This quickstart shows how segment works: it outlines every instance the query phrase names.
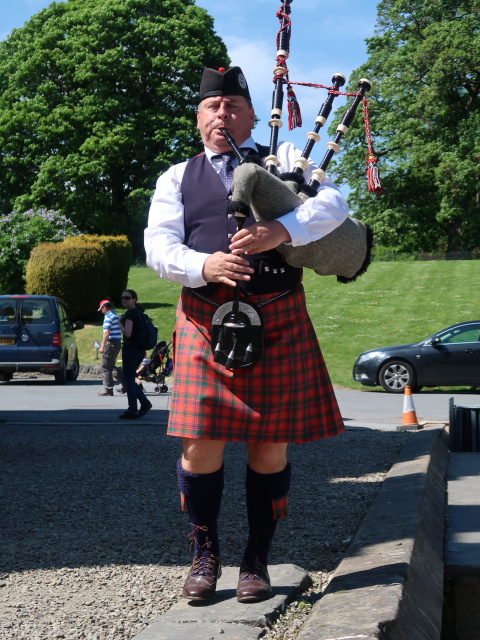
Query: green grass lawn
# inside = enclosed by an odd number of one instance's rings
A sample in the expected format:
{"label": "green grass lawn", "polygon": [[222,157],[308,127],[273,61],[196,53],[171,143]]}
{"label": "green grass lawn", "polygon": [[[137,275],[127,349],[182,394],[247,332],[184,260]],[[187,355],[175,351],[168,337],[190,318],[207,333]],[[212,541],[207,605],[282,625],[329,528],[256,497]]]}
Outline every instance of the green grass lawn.
{"label": "green grass lawn", "polygon": [[[357,282],[339,285],[334,277],[321,277],[306,269],[304,280],[309,311],[318,336],[333,383],[344,387],[361,388],[360,384],[353,382],[351,371],[356,357],[362,351],[377,347],[415,342],[442,328],[459,321],[480,319],[480,261],[432,261],[428,262],[375,262]],[[159,339],[169,340],[174,326],[175,308],[181,286],[160,279],[148,267],[131,267],[128,287],[137,291],[139,299],[159,330]],[[98,322],[77,333],[81,362],[96,363],[93,341],[101,339],[101,318],[100,313]]]}

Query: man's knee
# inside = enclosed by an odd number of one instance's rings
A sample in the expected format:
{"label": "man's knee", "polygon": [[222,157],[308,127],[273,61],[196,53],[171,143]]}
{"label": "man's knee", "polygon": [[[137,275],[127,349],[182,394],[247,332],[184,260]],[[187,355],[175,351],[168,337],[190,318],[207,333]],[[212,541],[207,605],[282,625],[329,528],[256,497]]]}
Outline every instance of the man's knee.
{"label": "man's knee", "polygon": [[247,443],[248,461],[250,468],[258,473],[265,474],[277,473],[284,470],[287,465],[287,444],[281,443],[277,444],[273,443]]}
{"label": "man's knee", "polygon": [[202,474],[217,472],[223,464],[223,451],[226,443],[222,441],[203,440],[188,438],[182,438],[183,451],[182,460],[182,467],[188,472]]}

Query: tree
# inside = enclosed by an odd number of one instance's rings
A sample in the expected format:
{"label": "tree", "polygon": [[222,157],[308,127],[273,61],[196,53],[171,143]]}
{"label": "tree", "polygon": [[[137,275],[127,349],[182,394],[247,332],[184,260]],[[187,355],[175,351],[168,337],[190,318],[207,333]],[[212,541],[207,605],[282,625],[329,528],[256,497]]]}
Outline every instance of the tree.
{"label": "tree", "polygon": [[32,251],[38,244],[43,242],[58,243],[64,241],[67,237],[76,235],[80,233],[77,227],[68,219],[54,210],[29,210],[25,212],[14,211],[7,215],[0,217],[0,293],[6,294],[23,293],[24,289],[25,270]]}
{"label": "tree", "polygon": [[212,18],[192,0],[68,0],[53,3],[0,43],[0,211],[33,207],[54,208],[70,218],[85,232],[127,234],[138,241],[146,221],[149,199],[159,174],[172,164],[187,158],[200,150],[195,121],[195,110],[201,73],[204,66],[227,66],[229,62],[225,46],[214,31]]}
{"label": "tree", "polygon": [[[382,0],[378,7],[377,34],[367,40],[368,62],[353,74],[355,78],[367,77],[374,83],[370,104],[372,138],[384,185],[384,194],[376,196],[366,192],[363,159],[366,149],[361,118],[357,119],[343,145],[345,150],[334,169],[338,182],[349,182],[352,188],[349,202],[359,218],[373,227],[377,245],[396,247],[403,251],[470,250],[480,246],[480,0]],[[348,89],[356,90],[353,81]]]}

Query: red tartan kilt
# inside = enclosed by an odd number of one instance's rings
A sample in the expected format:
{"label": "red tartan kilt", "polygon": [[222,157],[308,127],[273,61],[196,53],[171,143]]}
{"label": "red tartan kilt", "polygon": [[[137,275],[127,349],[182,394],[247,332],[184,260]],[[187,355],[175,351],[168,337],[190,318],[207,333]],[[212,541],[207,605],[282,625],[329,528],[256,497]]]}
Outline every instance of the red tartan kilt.
{"label": "red tartan kilt", "polygon": [[[177,309],[176,329],[174,343],[174,380],[168,427],[168,435],[200,439],[274,443],[287,442],[301,443],[336,435],[345,429],[315,332],[306,308],[303,285],[299,285],[295,290],[275,301],[260,307],[265,329],[265,351],[261,360],[252,366],[228,371],[221,365],[214,362],[209,340],[211,321],[216,307],[200,299],[187,288],[183,289]],[[221,304],[232,299],[232,290],[226,287],[214,300]],[[249,300],[256,304],[275,295],[249,296]]]}

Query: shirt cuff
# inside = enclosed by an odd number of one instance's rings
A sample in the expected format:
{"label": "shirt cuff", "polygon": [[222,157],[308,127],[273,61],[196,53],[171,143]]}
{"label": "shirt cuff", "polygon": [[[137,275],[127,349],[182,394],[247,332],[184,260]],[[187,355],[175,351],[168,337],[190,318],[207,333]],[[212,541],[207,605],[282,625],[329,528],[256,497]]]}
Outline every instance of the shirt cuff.
{"label": "shirt cuff", "polygon": [[285,244],[295,246],[301,246],[309,243],[310,239],[306,225],[299,221],[296,215],[296,210],[293,211],[278,218],[277,219],[286,229],[290,235],[292,241],[284,243]]}
{"label": "shirt cuff", "polygon": [[185,265],[187,278],[189,283],[187,286],[194,288],[198,288],[207,284],[202,275],[204,264],[210,254],[193,251],[189,251],[188,260]]}

